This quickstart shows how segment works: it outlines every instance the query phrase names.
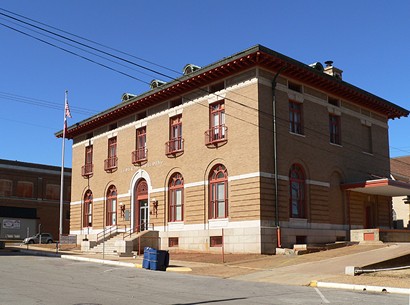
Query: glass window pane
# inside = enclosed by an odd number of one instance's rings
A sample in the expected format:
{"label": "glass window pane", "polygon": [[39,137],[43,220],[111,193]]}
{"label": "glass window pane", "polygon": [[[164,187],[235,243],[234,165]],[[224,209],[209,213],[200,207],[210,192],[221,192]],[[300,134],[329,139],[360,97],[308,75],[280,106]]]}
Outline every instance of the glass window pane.
{"label": "glass window pane", "polygon": [[218,203],[218,217],[220,218],[224,218],[225,216],[225,204],[224,200],[219,200]]}
{"label": "glass window pane", "polygon": [[182,190],[176,190],[175,193],[175,204],[178,206],[182,205]]}
{"label": "glass window pane", "polygon": [[217,199],[220,200],[224,200],[225,194],[225,192],[224,183],[218,183],[217,186],[217,197],[218,195]]}
{"label": "glass window pane", "polygon": [[181,221],[182,219],[182,206],[178,206],[176,209],[176,219],[174,220]]}

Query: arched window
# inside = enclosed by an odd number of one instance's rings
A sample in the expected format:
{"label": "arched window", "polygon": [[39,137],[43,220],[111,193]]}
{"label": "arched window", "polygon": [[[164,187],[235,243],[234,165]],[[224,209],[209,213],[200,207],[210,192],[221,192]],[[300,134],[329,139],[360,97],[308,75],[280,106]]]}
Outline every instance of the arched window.
{"label": "arched window", "polygon": [[304,218],[306,210],[305,185],[305,176],[302,168],[296,164],[292,164],[289,175],[290,191],[290,217],[295,218]]}
{"label": "arched window", "polygon": [[176,173],[171,176],[169,183],[169,221],[172,222],[179,221],[183,221],[184,216],[183,212],[184,198],[184,183],[182,175],[180,173]]}
{"label": "arched window", "polygon": [[107,194],[106,205],[106,225],[108,226],[112,226],[117,224],[117,192],[116,187],[112,185],[108,190]]}
{"label": "arched window", "polygon": [[92,211],[93,195],[91,190],[87,190],[84,197],[84,206],[83,213],[84,211],[83,220],[83,226],[86,227],[92,227]]}
{"label": "arched window", "polygon": [[228,174],[226,168],[222,164],[218,164],[212,168],[209,178],[209,196],[210,200],[209,205],[209,219],[224,218],[228,217]]}

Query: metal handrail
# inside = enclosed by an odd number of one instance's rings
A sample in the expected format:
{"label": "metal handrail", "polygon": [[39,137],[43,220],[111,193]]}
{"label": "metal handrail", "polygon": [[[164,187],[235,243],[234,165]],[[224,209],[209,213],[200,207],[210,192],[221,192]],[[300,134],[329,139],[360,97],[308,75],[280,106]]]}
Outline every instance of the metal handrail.
{"label": "metal handrail", "polygon": [[130,228],[123,233],[123,240],[128,237],[130,237],[133,233],[137,232],[141,232],[146,230],[141,230],[142,225],[143,226],[148,228],[147,229],[148,231],[151,226],[153,231],[154,229],[154,224],[152,223],[146,223],[148,224],[138,225],[138,226],[133,228],[133,227]]}
{"label": "metal handrail", "polygon": [[223,124],[221,125],[213,126],[205,132],[205,145],[211,145],[216,144],[222,142],[226,142],[228,137],[228,127]]}
{"label": "metal handrail", "polygon": [[[97,244],[98,244],[104,241],[117,233],[118,233],[119,229],[119,227],[117,226],[112,226],[114,227],[110,227],[106,228],[101,232],[97,234]],[[127,230],[126,225],[124,225],[124,228],[126,232]]]}

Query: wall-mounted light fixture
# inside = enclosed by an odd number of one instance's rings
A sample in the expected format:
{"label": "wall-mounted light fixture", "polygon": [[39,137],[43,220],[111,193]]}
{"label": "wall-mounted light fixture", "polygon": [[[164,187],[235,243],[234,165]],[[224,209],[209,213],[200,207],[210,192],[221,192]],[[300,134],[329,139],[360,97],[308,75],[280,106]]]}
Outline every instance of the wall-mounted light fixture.
{"label": "wall-mounted light fixture", "polygon": [[121,217],[124,218],[125,216],[125,204],[122,202],[120,202],[120,209]]}
{"label": "wall-mounted light fixture", "polygon": [[154,213],[157,218],[158,215],[158,200],[157,202],[156,198],[152,198],[151,200],[153,208],[153,215]]}

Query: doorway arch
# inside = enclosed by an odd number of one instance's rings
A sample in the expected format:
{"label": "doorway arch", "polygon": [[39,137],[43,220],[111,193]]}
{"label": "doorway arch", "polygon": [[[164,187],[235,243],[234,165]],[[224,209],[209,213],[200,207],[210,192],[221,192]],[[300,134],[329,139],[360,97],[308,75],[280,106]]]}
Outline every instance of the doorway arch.
{"label": "doorway arch", "polygon": [[133,228],[135,232],[143,231],[148,229],[149,217],[149,212],[148,189],[148,185],[145,179],[141,178],[135,185],[134,189],[133,214],[133,220],[134,226]]}

